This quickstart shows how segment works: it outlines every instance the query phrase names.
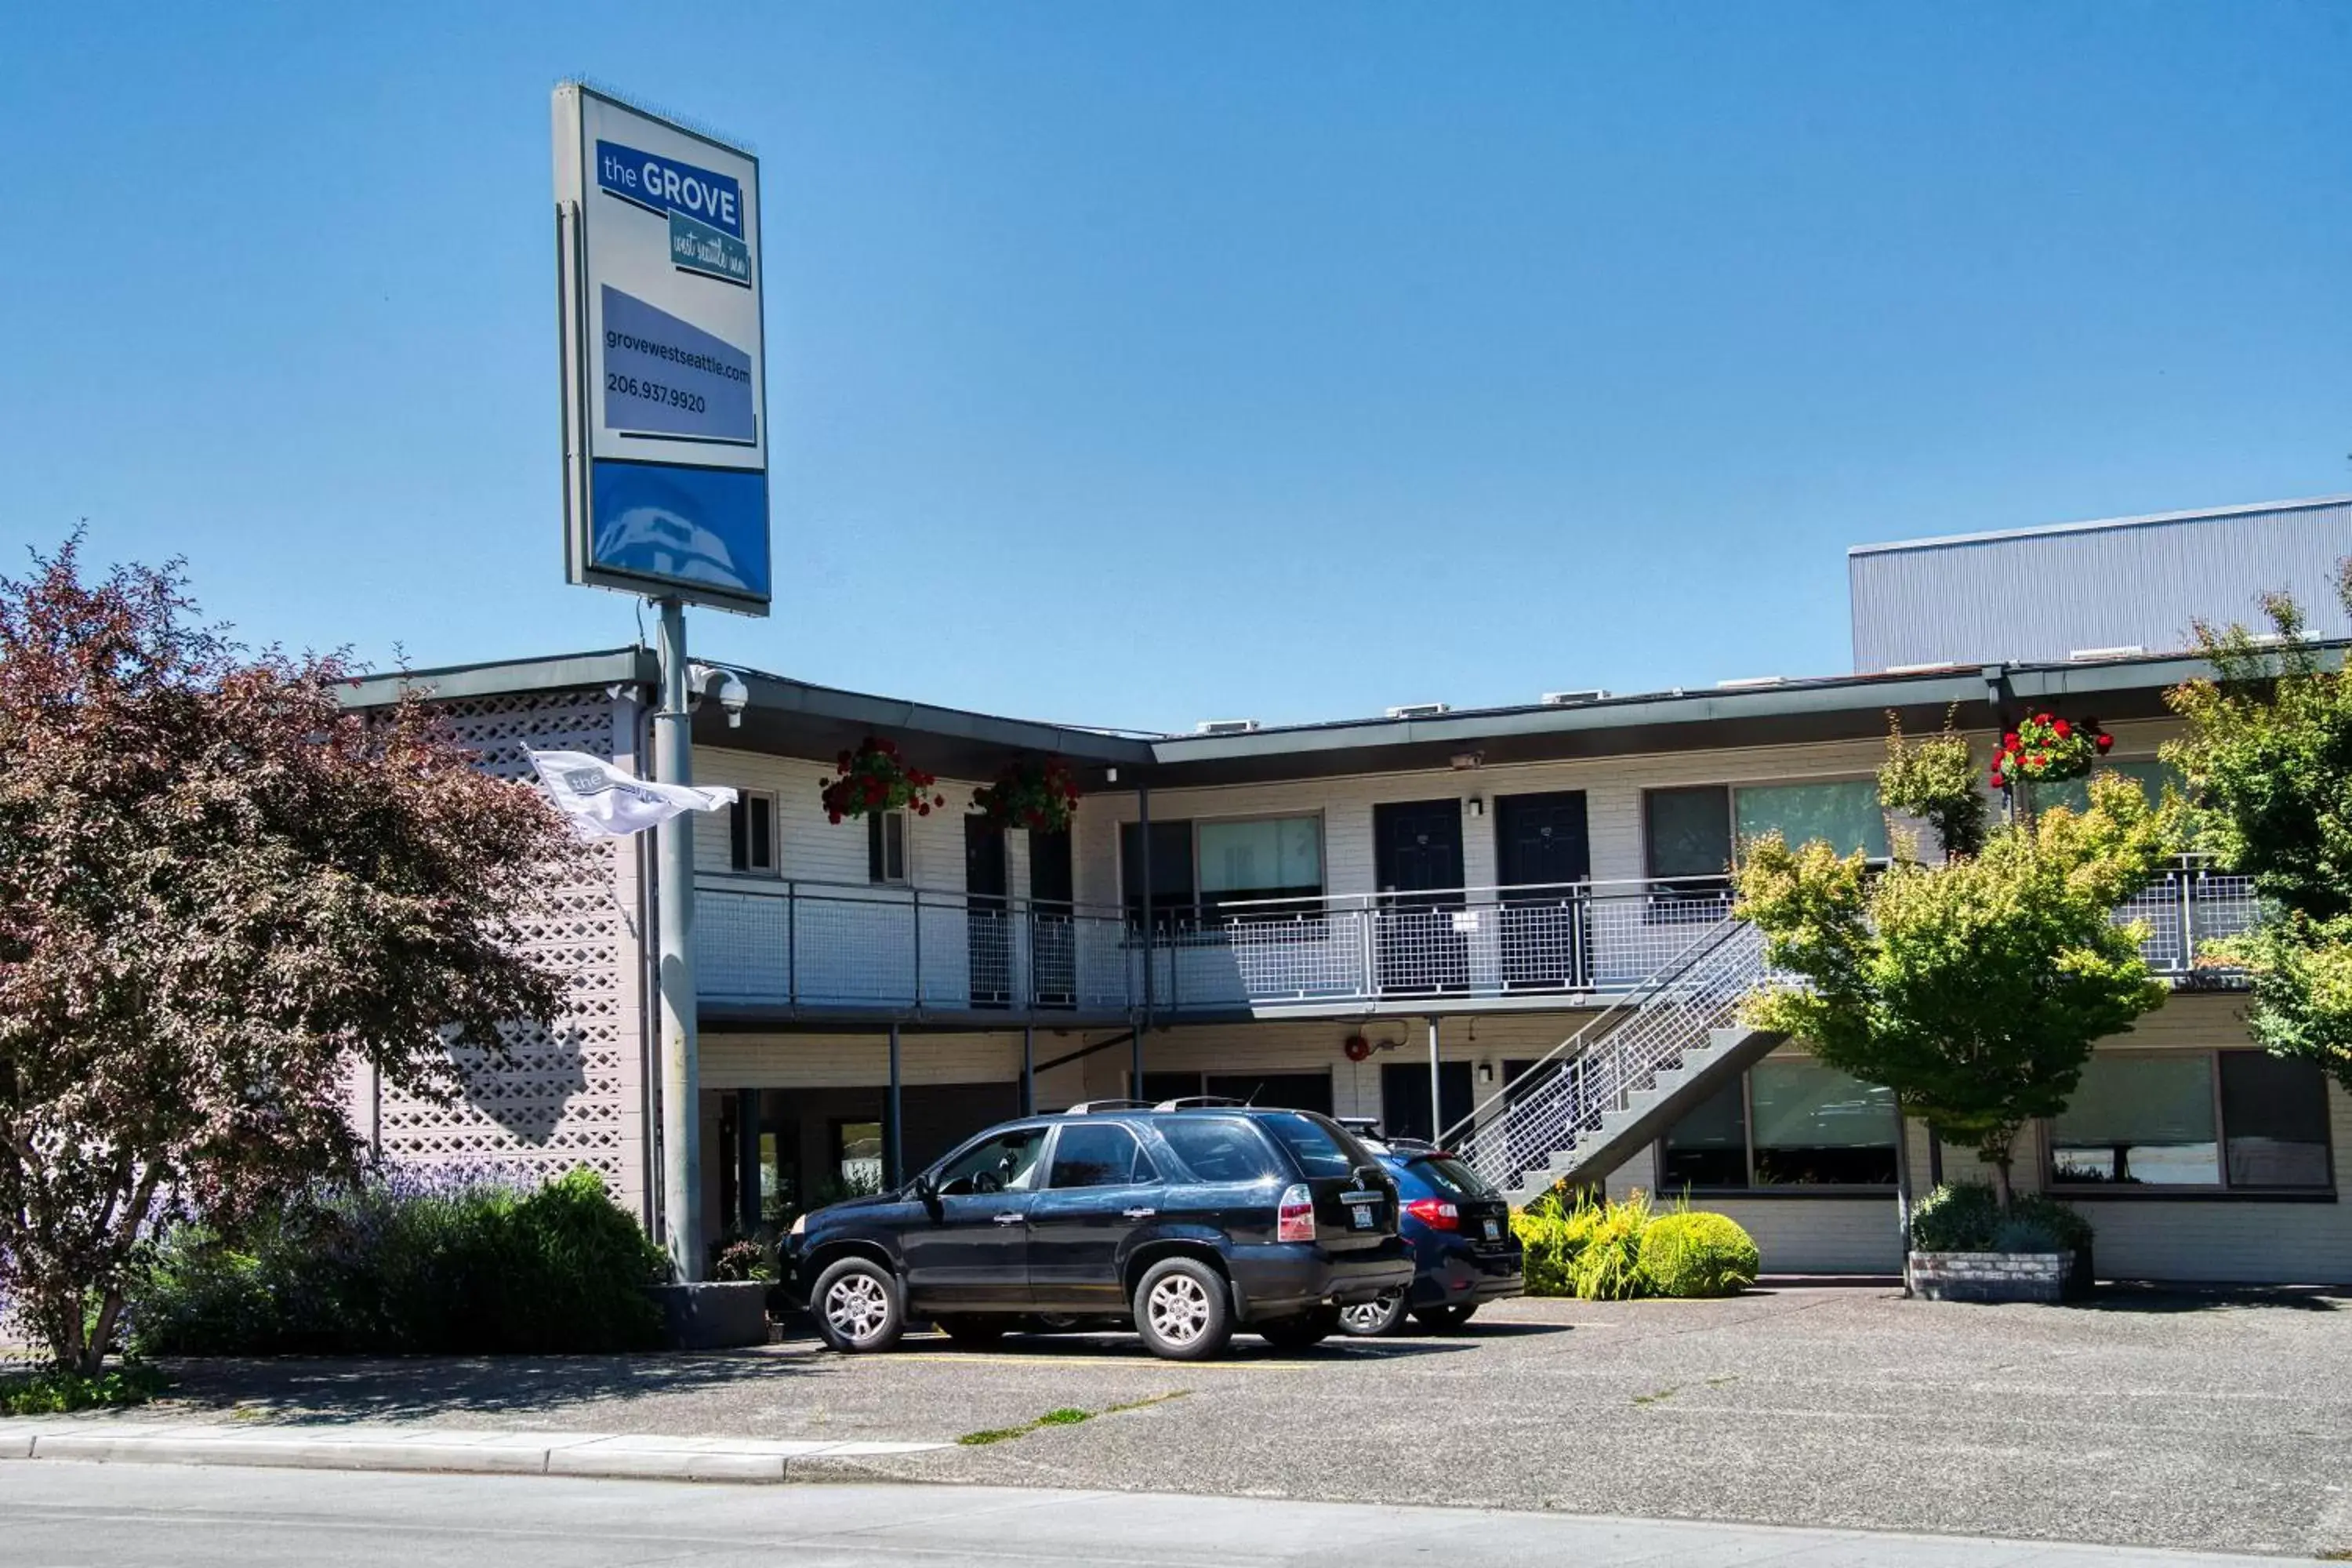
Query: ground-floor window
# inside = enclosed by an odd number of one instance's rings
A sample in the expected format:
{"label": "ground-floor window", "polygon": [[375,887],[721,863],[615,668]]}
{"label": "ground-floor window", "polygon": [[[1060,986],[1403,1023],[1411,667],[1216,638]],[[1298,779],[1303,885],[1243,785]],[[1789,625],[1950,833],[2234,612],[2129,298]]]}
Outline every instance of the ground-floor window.
{"label": "ground-floor window", "polygon": [[2068,1108],[2050,1124],[2051,1180],[2053,1185],[2213,1190],[2326,1190],[2332,1184],[2326,1079],[2316,1064],[2279,1058],[2252,1048],[2101,1054],[2091,1058]]}
{"label": "ground-floor window", "polygon": [[1255,1106],[1309,1110],[1328,1116],[1333,1109],[1332,1077],[1328,1070],[1317,1072],[1209,1073],[1195,1071],[1150,1071],[1144,1074],[1138,1097],[1155,1104],[1169,1100],[1206,1095],[1243,1101]]}
{"label": "ground-floor window", "polygon": [[838,1179],[848,1194],[877,1192],[882,1187],[885,1149],[884,1126],[880,1121],[839,1121],[833,1122],[834,1161]]}
{"label": "ground-floor window", "polygon": [[1660,1190],[1844,1186],[1885,1187],[1895,1184],[1895,1119],[1892,1094],[1805,1057],[1769,1058],[1701,1103],[1665,1133],[1659,1149]]}

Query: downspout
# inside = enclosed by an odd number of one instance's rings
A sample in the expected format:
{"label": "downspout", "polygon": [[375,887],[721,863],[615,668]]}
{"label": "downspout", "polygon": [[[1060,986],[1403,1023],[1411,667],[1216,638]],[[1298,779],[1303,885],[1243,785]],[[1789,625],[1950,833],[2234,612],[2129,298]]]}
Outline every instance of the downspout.
{"label": "downspout", "polygon": [[1142,1014],[1131,1043],[1129,1096],[1141,1100],[1146,1036],[1153,1018],[1154,991],[1156,909],[1154,903],[1152,840],[1148,784],[1139,783],[1137,790],[1139,823],[1143,950]]}

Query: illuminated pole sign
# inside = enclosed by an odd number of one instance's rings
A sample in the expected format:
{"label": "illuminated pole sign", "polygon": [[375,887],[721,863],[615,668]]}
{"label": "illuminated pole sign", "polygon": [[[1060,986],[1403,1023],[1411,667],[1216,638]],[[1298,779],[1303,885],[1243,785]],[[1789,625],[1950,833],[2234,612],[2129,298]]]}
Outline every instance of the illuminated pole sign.
{"label": "illuminated pole sign", "polygon": [[570,581],[764,616],[772,597],[757,163],[750,154],[572,83],[555,89],[553,110],[562,341],[567,565]]}

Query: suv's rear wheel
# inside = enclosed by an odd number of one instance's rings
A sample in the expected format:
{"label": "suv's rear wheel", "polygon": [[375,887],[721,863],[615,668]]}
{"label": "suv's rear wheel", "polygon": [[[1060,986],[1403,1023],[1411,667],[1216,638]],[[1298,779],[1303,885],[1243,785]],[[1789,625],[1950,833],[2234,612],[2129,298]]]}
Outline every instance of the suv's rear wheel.
{"label": "suv's rear wheel", "polygon": [[811,1294],[812,1314],[820,1335],[833,1349],[849,1353],[885,1350],[897,1342],[904,1328],[904,1304],[898,1279],[891,1271],[868,1258],[854,1257],[832,1264],[820,1276]]}
{"label": "suv's rear wheel", "polygon": [[983,1348],[996,1344],[1007,1331],[1007,1324],[1001,1319],[987,1317],[942,1316],[934,1319],[934,1326],[959,1346],[969,1348]]}
{"label": "suv's rear wheel", "polygon": [[1306,1350],[1320,1342],[1341,1326],[1340,1312],[1334,1307],[1319,1307],[1307,1313],[1254,1325],[1255,1331],[1276,1349],[1287,1352]]}
{"label": "suv's rear wheel", "polygon": [[1148,1268],[1137,1286],[1132,1303],[1134,1321],[1148,1349],[1163,1359],[1192,1361],[1209,1359],[1220,1353],[1229,1342],[1234,1328],[1223,1280],[1212,1268],[1192,1258],[1177,1257],[1163,1259]]}
{"label": "suv's rear wheel", "polygon": [[1339,1327],[1350,1336],[1373,1337],[1392,1333],[1407,1315],[1406,1291],[1399,1289],[1385,1292],[1371,1301],[1355,1304],[1341,1309]]}

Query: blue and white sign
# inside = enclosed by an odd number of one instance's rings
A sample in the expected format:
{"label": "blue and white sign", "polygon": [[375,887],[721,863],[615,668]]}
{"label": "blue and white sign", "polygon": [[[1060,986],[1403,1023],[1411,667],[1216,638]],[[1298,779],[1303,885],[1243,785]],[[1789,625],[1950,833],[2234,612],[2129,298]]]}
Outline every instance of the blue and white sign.
{"label": "blue and white sign", "polygon": [[768,500],[757,163],[750,154],[572,83],[554,92],[555,164],[562,270],[566,451],[567,559],[572,581],[765,615],[772,587]]}

